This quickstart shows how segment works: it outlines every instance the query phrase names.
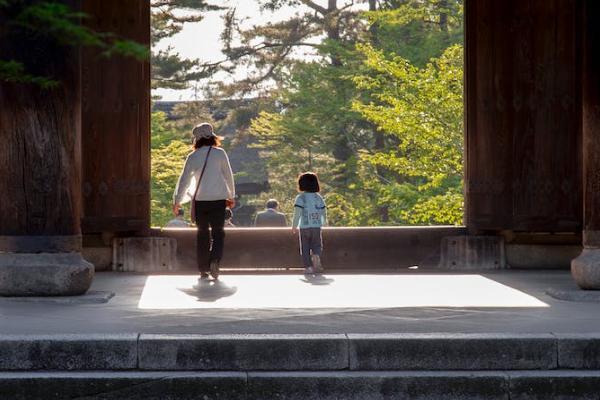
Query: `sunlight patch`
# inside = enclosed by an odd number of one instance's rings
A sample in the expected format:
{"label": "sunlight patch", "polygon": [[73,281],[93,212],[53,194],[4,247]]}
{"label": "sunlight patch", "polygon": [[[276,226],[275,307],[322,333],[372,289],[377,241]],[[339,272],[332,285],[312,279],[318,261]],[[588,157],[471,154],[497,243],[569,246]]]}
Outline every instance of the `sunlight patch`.
{"label": "sunlight patch", "polygon": [[328,275],[327,278],[306,280],[303,276],[285,275],[239,275],[223,276],[219,283],[210,282],[197,287],[197,276],[188,275],[170,276],[149,276],[138,305],[142,309],[207,309],[214,308],[237,309],[293,308],[378,308],[429,307],[548,307],[547,304],[528,294],[479,275],[437,275]]}

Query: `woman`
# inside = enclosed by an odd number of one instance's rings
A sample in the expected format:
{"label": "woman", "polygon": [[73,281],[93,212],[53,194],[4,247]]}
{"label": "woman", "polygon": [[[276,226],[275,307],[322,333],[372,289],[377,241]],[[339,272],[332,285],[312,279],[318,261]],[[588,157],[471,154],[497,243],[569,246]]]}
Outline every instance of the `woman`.
{"label": "woman", "polygon": [[200,274],[200,280],[207,280],[210,273],[214,279],[218,278],[220,261],[223,256],[225,212],[228,202],[230,207],[234,206],[235,190],[234,181],[230,163],[225,151],[221,147],[221,138],[215,135],[212,125],[208,123],[202,123],[194,128],[192,132],[194,139],[194,151],[188,156],[174,193],[173,211],[176,216],[182,203],[191,200],[195,213],[194,219],[198,228],[197,235],[197,261]]}

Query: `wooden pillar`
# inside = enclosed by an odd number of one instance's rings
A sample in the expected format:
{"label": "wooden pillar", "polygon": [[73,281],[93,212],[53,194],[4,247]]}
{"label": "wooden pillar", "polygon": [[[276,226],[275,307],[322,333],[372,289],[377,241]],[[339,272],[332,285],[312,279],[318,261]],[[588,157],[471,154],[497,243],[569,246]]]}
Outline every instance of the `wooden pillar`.
{"label": "wooden pillar", "polygon": [[593,289],[600,290],[600,51],[600,23],[600,2],[593,0],[585,0],[583,8],[582,35],[582,49],[583,55],[582,70],[583,124],[583,201],[584,213],[583,244],[584,248],[582,254],[572,262],[571,268],[572,274],[577,284],[584,289]]}
{"label": "wooden pillar", "polygon": [[[150,63],[129,57],[114,56],[107,59],[98,49],[89,48],[82,51],[82,112],[83,208],[82,229],[84,234],[109,233],[149,235],[150,220]],[[83,4],[83,10],[89,17],[85,23],[93,29],[102,32],[112,32],[120,37],[150,46],[150,0],[86,0]]]}
{"label": "wooden pillar", "polygon": [[[81,209],[80,94],[80,73],[79,50],[59,45],[51,38],[36,36],[15,27],[0,30],[0,54],[5,58],[23,61],[29,73],[44,76],[50,76],[60,82],[58,88],[44,89],[34,84],[0,83],[0,295],[71,295],[84,293],[90,286],[93,275],[93,266],[83,260],[80,253],[81,247],[80,215]],[[0,12],[0,26],[6,27],[17,5]],[[64,2],[76,8],[79,1],[71,0]]]}
{"label": "wooden pillar", "polygon": [[507,230],[518,232],[579,232],[581,228],[581,119],[579,71],[577,61],[579,0],[548,1],[540,0],[465,0],[466,27],[465,92],[466,115],[465,120],[465,176],[466,224],[472,234],[491,233]]}

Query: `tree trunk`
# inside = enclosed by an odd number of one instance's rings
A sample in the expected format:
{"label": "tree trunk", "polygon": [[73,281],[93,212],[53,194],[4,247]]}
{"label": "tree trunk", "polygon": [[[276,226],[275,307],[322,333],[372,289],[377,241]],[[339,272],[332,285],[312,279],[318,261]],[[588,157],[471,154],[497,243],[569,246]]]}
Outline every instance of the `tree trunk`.
{"label": "tree trunk", "polygon": [[[43,295],[78,294],[87,291],[93,275],[93,267],[84,261],[79,254],[81,247],[80,217],[81,209],[80,94],[80,71],[79,52],[76,48],[60,46],[51,38],[32,34],[19,28],[0,29],[0,53],[3,58],[23,61],[28,73],[40,76],[49,76],[61,82],[56,89],[43,89],[36,85],[0,82],[0,188],[0,295]],[[13,16],[10,8],[0,15],[0,26],[4,27]],[[79,1],[63,1],[77,10]],[[30,253],[63,253],[59,256],[36,255]],[[27,0],[24,5],[35,3]],[[10,253],[21,253],[23,257]]]}
{"label": "tree trunk", "polygon": [[29,36],[24,32],[13,31],[0,37],[0,53],[4,59],[23,60],[29,73],[50,76],[61,82],[59,88],[43,90],[39,86],[4,83],[0,84],[0,169],[0,235],[80,235],[79,219],[80,211],[80,113],[79,52],[73,48],[60,47],[50,39]]}
{"label": "tree trunk", "polygon": [[439,10],[440,8],[439,20],[439,24],[440,30],[444,32],[448,32],[448,0],[439,0],[438,4]]}

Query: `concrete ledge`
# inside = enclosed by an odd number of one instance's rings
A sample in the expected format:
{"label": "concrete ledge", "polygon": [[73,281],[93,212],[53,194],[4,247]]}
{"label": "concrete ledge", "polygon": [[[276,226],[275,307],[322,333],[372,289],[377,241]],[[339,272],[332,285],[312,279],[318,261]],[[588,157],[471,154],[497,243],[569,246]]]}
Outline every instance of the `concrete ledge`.
{"label": "concrete ledge", "polygon": [[0,371],[54,371],[125,370],[152,371],[334,371],[347,370],[370,371],[416,371],[555,370],[559,369],[600,370],[600,334],[576,335],[441,334],[384,334],[366,335],[362,334],[288,335],[144,335],[133,334],[113,335],[0,335]]}
{"label": "concrete ledge", "polygon": [[135,369],[137,365],[137,334],[111,335],[50,335],[46,336],[30,335],[19,336],[9,335],[0,335],[0,370],[122,370]]}
{"label": "concrete ledge", "polygon": [[0,303],[29,303],[52,304],[74,305],[85,304],[101,304],[106,303],[115,296],[114,292],[104,291],[89,291],[84,294],[77,296],[61,296],[39,297],[28,296],[22,297],[0,297]]}
{"label": "concrete ledge", "polygon": [[567,289],[561,289],[549,288],[545,292],[550,296],[556,299],[565,301],[580,302],[600,303],[600,291],[577,289],[579,288]]}
{"label": "concrete ledge", "polygon": [[559,368],[574,369],[600,369],[600,335],[591,335],[579,334],[577,335],[560,335],[558,342],[558,364]]}
{"label": "concrete ledge", "polygon": [[348,368],[348,351],[346,335],[205,335],[141,335],[139,342],[139,368],[145,370],[339,370]]}
{"label": "concrete ledge", "polygon": [[511,268],[518,269],[538,269],[542,270],[549,269],[560,269],[569,270],[572,260],[580,254],[582,249],[581,245],[521,244],[505,244],[507,263]]}
{"label": "concrete ledge", "polygon": [[242,400],[248,399],[357,400],[410,399],[421,400],[538,400],[561,399],[577,400],[598,399],[598,388],[600,384],[600,371],[517,371],[511,372],[493,371],[453,372],[449,371],[431,372],[354,371],[332,372],[107,372],[0,373],[0,392],[4,398],[15,400],[55,400],[69,398],[116,400],[134,399],[139,400],[179,399]]}
{"label": "concrete ledge", "polygon": [[557,367],[556,337],[549,335],[517,335],[485,334],[393,334],[365,335],[349,334],[350,366],[351,370],[502,370],[519,369],[523,370],[540,369],[552,369]]}
{"label": "concrete ledge", "polygon": [[[439,262],[440,246],[443,237],[466,234],[466,228],[450,226],[422,227],[357,227],[337,228],[327,227],[323,229],[324,252],[323,263],[327,270],[374,270],[405,269],[417,264],[422,268],[436,268]],[[290,232],[290,228],[227,228],[226,233],[224,257],[222,261],[222,268],[302,268],[298,246],[298,240]],[[177,239],[177,254],[178,264],[181,269],[196,270],[196,229],[166,229],[153,231],[153,235],[173,238]]]}
{"label": "concrete ledge", "polygon": [[355,399],[360,400],[404,399],[419,400],[450,400],[463,399],[508,400],[508,383],[505,375],[501,373],[484,373],[480,372],[462,373],[445,372],[441,373],[422,372],[418,373],[386,372],[348,372],[326,373],[248,373],[248,399],[262,400],[267,399],[306,400],[306,399],[323,400]]}
{"label": "concrete ledge", "polygon": [[122,400],[130,399],[143,400],[196,400],[200,399],[221,400],[234,400],[246,398],[246,374],[233,372],[221,373],[159,373],[155,372],[101,373],[0,373],[0,391],[2,399],[19,400],[50,400],[83,399]]}
{"label": "concrete ledge", "polygon": [[520,372],[512,372],[508,373],[509,379],[509,386],[510,400],[553,400],[557,399],[562,400],[596,400],[600,397],[598,389],[600,386],[600,371],[559,371],[537,372],[524,371]]}

